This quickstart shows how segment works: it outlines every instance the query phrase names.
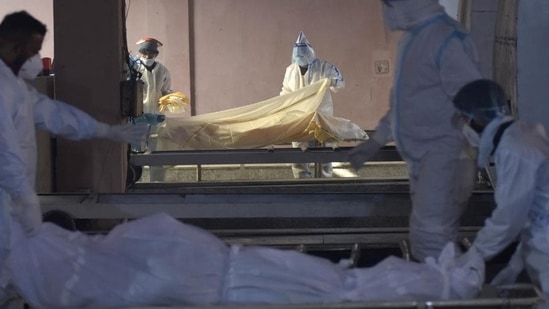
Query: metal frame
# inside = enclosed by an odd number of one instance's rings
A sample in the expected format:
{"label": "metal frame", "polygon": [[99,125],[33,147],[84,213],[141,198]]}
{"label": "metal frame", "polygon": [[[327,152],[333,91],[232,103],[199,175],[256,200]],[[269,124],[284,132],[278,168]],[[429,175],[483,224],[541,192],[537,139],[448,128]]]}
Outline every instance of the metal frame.
{"label": "metal frame", "polygon": [[[145,154],[130,154],[130,163],[137,166],[152,165],[190,165],[223,164],[255,164],[278,163],[298,163],[315,162],[319,163],[336,162],[347,162],[347,158],[349,151],[354,147],[341,147],[335,148],[327,147],[309,148],[304,151],[297,148],[272,148],[250,149],[216,150],[197,150],[175,151],[157,151]],[[395,147],[391,146],[385,146],[369,161],[403,161]]]}
{"label": "metal frame", "polygon": [[[467,300],[413,301],[399,301],[355,302],[327,304],[261,305],[219,305],[197,306],[156,306],[124,307],[127,309],[234,309],[383,309],[427,309],[446,308],[451,309],[470,308],[476,309],[529,308],[536,308],[543,300],[543,296],[537,288],[529,284],[514,284],[496,288],[497,295],[492,297],[479,297],[475,299]],[[1,303],[2,308],[23,308],[23,299],[16,297],[8,299]]]}

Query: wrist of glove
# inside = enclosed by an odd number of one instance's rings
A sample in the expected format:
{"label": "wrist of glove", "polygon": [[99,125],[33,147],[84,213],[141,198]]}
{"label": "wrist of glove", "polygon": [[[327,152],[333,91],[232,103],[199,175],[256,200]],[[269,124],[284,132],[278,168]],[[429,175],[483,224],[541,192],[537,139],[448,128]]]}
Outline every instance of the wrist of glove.
{"label": "wrist of glove", "polygon": [[375,139],[370,139],[362,143],[351,149],[348,155],[347,160],[355,170],[358,170],[362,167],[364,163],[371,159],[379,150],[383,145]]}
{"label": "wrist of glove", "polygon": [[39,200],[36,194],[32,193],[20,198],[15,200],[15,204],[12,210],[12,213],[16,220],[18,220],[22,227],[25,233],[29,236],[36,234],[42,222],[42,214]]}
{"label": "wrist of glove", "polygon": [[98,138],[103,138],[118,142],[128,143],[130,144],[139,145],[145,139],[148,132],[148,126],[143,126],[127,124],[123,125],[108,125],[103,123],[99,123],[98,128],[95,135]]}
{"label": "wrist of glove", "polygon": [[450,279],[452,283],[452,292],[462,299],[468,299],[476,296],[481,291],[485,278],[485,263],[483,257],[476,247],[472,246],[467,252],[456,258],[454,266],[455,265],[450,274]]}

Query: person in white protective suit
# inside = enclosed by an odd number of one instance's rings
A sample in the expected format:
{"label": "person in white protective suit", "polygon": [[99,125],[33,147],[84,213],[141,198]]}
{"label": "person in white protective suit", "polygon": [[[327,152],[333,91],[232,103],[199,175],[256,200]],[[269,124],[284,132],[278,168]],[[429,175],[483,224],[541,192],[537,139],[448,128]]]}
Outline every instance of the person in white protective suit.
{"label": "person in white protective suit", "polygon": [[42,216],[38,197],[34,189],[37,163],[37,149],[35,128],[43,129],[60,136],[74,140],[97,138],[104,138],[122,142],[139,142],[147,133],[141,128],[129,125],[109,125],[97,121],[82,111],[61,101],[53,100],[37,91],[25,81],[34,79],[42,70],[42,63],[39,54],[46,31],[46,26],[23,10],[5,16],[0,26],[0,114],[5,115],[0,123],[0,158],[2,162],[0,166],[0,269],[2,268],[9,249],[10,232],[9,228],[12,217],[19,221],[23,227],[27,236],[32,237],[42,222]]}
{"label": "person in white protective suit", "polygon": [[[163,46],[161,42],[153,38],[143,38],[136,43],[139,47],[139,57],[135,64],[135,68],[141,75],[141,79],[144,83],[143,92],[143,113],[146,115],[161,115],[159,103],[159,99],[163,96],[173,92],[171,88],[171,78],[169,69],[157,60],[159,53],[158,47]],[[148,150],[154,151],[157,150],[157,135],[160,128],[163,124],[157,122],[149,123],[150,127],[150,138],[148,146]],[[150,166],[150,181],[165,181],[165,168],[162,166]]]}
{"label": "person in white protective suit", "polygon": [[486,168],[492,159],[495,166],[497,181],[495,188],[496,207],[476,236],[471,248],[460,259],[476,258],[475,255],[481,255],[485,260],[489,260],[502,251],[520,236],[520,242],[508,266],[495,277],[492,284],[496,285],[513,283],[521,271],[525,267],[530,278],[542,291],[547,300],[549,296],[549,141],[542,124],[513,120],[503,89],[496,83],[490,80],[479,80],[468,84],[459,91],[454,100],[457,112],[454,125],[462,130],[464,136],[471,145],[478,148],[478,168]]}
{"label": "person in white protective suit", "polygon": [[[318,58],[315,55],[315,51],[303,32],[300,32],[293,48],[292,57],[292,62],[286,69],[280,96],[300,89],[324,78],[330,78],[330,90],[336,92],[344,88],[345,82],[340,71],[336,66]],[[294,178],[310,178],[314,175],[311,172],[309,163],[294,163],[292,167]],[[328,93],[318,110],[320,112],[331,116],[334,115],[331,95]],[[308,141],[304,142],[293,142],[292,147],[304,149],[310,147],[319,146],[316,142]],[[332,177],[332,167],[331,163],[323,163],[321,166],[322,177]],[[324,146],[336,146],[331,144]]]}
{"label": "person in white protective suit", "polygon": [[457,265],[453,244],[445,247],[440,257],[427,259],[425,263],[416,263],[392,256],[369,268],[351,268],[348,259],[335,264],[329,260],[295,251],[256,246],[228,245],[207,231],[181,222],[163,212],[118,225],[106,235],[92,235],[65,230],[49,222],[43,223],[36,237],[28,238],[23,236],[16,221],[13,225],[13,246],[2,278],[8,278],[8,287],[15,289],[32,308],[108,308],[151,306],[183,306],[281,304],[319,304],[370,301],[419,301],[468,299],[477,296],[484,279],[484,261],[479,257]]}
{"label": "person in white protective suit", "polygon": [[444,8],[435,0],[387,0],[382,2],[385,23],[390,30],[405,30],[399,42],[393,86],[391,91],[389,109],[379,122],[372,137],[349,151],[348,160],[355,169],[359,169],[386,143],[394,141],[400,154],[407,164],[412,205],[409,223],[409,236],[411,251],[415,259],[422,260],[429,256],[437,256],[446,243],[457,239],[460,218],[474,186],[476,173],[474,161],[474,152],[466,151],[467,146],[460,134],[451,124],[450,120],[454,112],[452,100],[457,91],[468,82],[480,78],[477,51],[470,37],[464,28],[445,13]]}

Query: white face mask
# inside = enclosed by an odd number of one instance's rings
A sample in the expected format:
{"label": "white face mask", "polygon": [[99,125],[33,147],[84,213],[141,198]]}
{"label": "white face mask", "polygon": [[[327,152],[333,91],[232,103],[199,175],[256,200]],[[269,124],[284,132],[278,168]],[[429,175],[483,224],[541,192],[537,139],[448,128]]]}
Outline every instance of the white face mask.
{"label": "white face mask", "polygon": [[151,66],[155,62],[155,58],[148,58],[150,59],[144,58],[142,57],[140,60],[143,64],[147,66]]}
{"label": "white face mask", "polygon": [[34,80],[43,69],[43,66],[40,54],[36,54],[36,55],[30,58],[24,63],[19,72],[18,75],[22,78],[26,80],[30,81]]}
{"label": "white face mask", "polygon": [[478,147],[480,143],[480,135],[473,129],[468,125],[466,123],[462,128],[462,133],[465,138],[472,147]]}

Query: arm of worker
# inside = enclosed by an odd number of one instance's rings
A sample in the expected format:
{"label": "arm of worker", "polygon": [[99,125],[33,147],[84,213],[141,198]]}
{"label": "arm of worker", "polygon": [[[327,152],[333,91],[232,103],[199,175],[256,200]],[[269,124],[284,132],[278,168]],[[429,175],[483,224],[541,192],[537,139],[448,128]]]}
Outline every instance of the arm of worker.
{"label": "arm of worker", "polygon": [[[364,163],[370,160],[384,145],[393,140],[391,129],[392,115],[392,100],[389,109],[381,119],[376,127],[374,134],[367,140],[356,146],[350,150],[348,155],[347,160],[356,171],[363,167]],[[392,99],[392,90],[391,92],[391,101]]]}
{"label": "arm of worker", "polygon": [[328,75],[326,77],[330,79],[330,90],[334,92],[336,92],[344,88],[345,84],[345,81],[339,69],[334,65],[329,64],[331,65]]}
{"label": "arm of worker", "polygon": [[471,39],[468,35],[462,34],[451,37],[448,42],[437,54],[437,63],[440,69],[440,76],[443,89],[451,100],[464,85],[472,81],[482,78],[479,68],[479,59],[477,51]]}
{"label": "arm of worker", "polygon": [[478,232],[473,245],[478,250],[485,260],[489,260],[504,249],[515,240],[524,226],[528,219],[528,214],[531,208],[533,201],[536,184],[537,174],[537,169],[526,166],[530,163],[513,153],[501,153],[495,159],[496,169],[498,177],[498,182],[496,188],[495,197],[496,207],[489,218],[485,222],[483,228]]}
{"label": "arm of worker", "polygon": [[168,69],[166,69],[163,77],[161,91],[162,96],[164,96],[173,92],[172,88],[171,87],[171,76]]}
{"label": "arm of worker", "polygon": [[299,73],[299,71],[298,73],[299,68],[296,64],[292,64],[286,68],[282,84],[282,88],[280,94],[281,95],[282,95],[293,92],[295,89],[295,81]]}
{"label": "arm of worker", "polygon": [[144,139],[148,129],[146,126],[137,126],[129,124],[119,125],[111,125],[97,121],[88,114],[77,108],[61,101],[53,100],[35,90],[32,91],[34,106],[34,120],[37,128],[44,129],[50,132],[72,140],[82,140],[96,138],[102,138],[124,143],[139,144]]}
{"label": "arm of worker", "polygon": [[[34,190],[34,185],[29,178],[28,173],[29,169],[27,160],[32,158],[25,158],[18,139],[19,135],[12,119],[9,115],[13,112],[8,109],[8,100],[14,102],[6,96],[0,93],[0,113],[7,116],[0,122],[0,160],[3,164],[0,164],[0,188],[7,192],[14,202],[12,212],[22,225],[27,235],[33,235],[42,221],[40,206],[38,198]],[[29,142],[34,143],[34,141]]]}

